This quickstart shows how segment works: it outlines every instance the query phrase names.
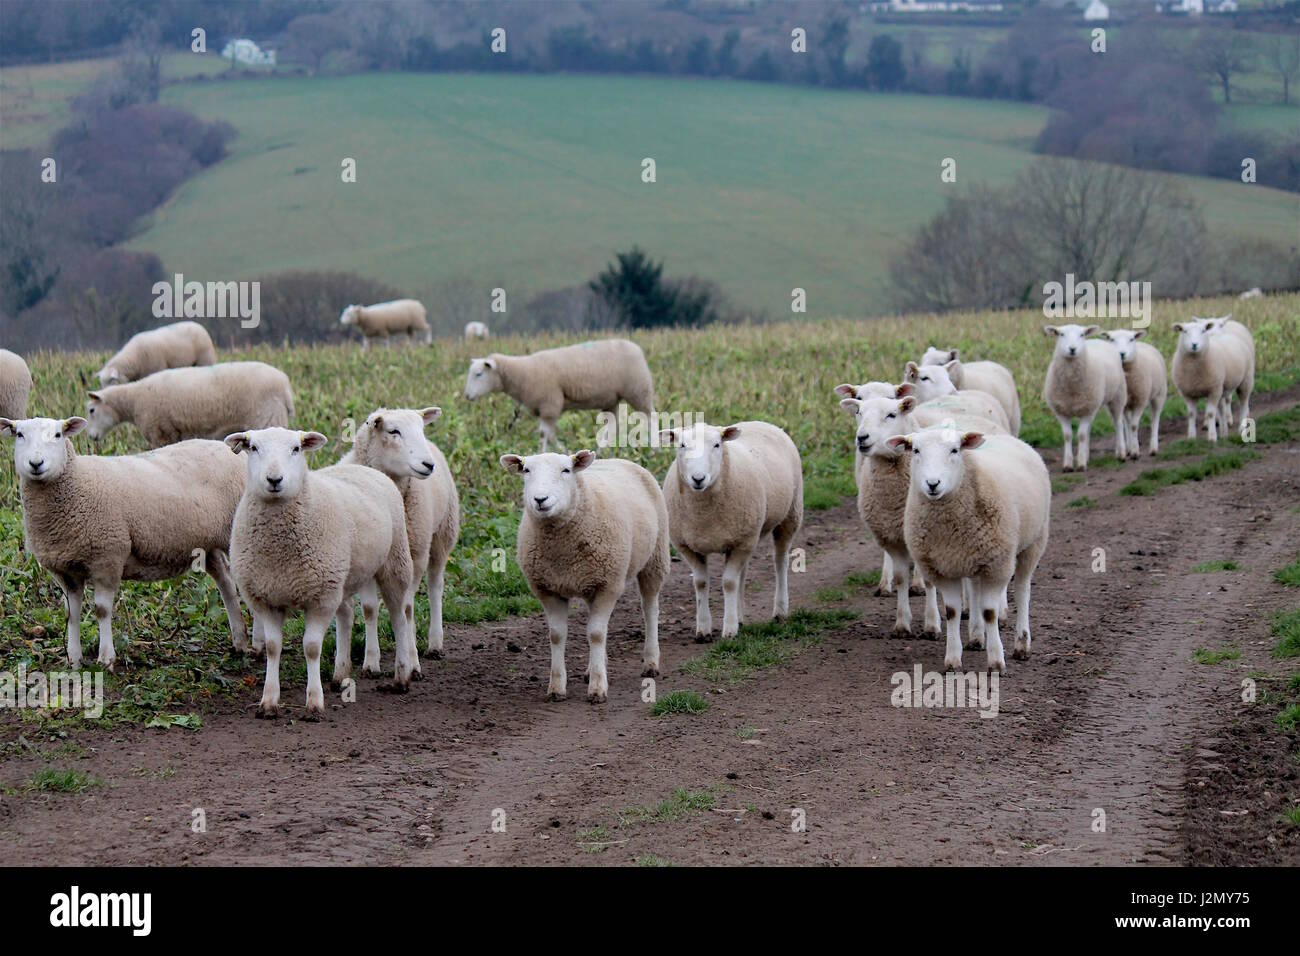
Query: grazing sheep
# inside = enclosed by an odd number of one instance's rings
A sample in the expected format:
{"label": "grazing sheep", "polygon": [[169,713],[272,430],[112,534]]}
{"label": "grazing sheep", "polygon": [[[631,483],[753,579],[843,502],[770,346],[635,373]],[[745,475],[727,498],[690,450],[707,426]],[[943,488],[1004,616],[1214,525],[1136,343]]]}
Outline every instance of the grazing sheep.
{"label": "grazing sheep", "polygon": [[1252,288],[1240,294],[1238,298],[1243,300],[1257,298],[1262,298],[1264,294],[1261,288],[1257,287],[1252,287]]}
{"label": "grazing sheep", "polygon": [[637,578],[644,620],[643,676],[659,675],[658,592],[670,571],[669,524],[663,496],[652,474],[633,462],[619,459],[597,460],[591,451],[583,450],[572,456],[550,453],[531,456],[503,455],[499,461],[508,472],[523,476],[524,511],[518,533],[517,558],[528,585],[545,609],[551,641],[551,663],[547,700],[563,700],[567,695],[565,648],[570,600],[580,598],[588,605],[588,701],[602,704],[607,698],[606,640],[610,615],[627,582]]}
{"label": "grazing sheep", "polygon": [[775,559],[774,619],[788,615],[788,563],[792,538],[801,526],[803,515],[803,483],[800,453],[783,429],[765,422],[747,421],[721,428],[699,422],[689,428],[664,430],[659,434],[663,446],[676,446],[676,458],[664,477],[663,492],[668,512],[671,542],[692,571],[696,609],[696,641],[712,641],[712,624],[708,592],[708,557],[716,552],[726,556],[722,582],[724,602],[722,638],[734,637],[742,620],[745,579],[749,560],[764,535],[772,535]]}
{"label": "grazing sheep", "polygon": [[221,439],[235,430],[287,426],[293,415],[293,399],[289,379],[281,370],[259,362],[230,362],[199,368],[172,369],[156,373],[141,381],[101,388],[88,394],[89,436],[97,442],[119,424],[133,422],[152,448],[190,438]]}
{"label": "grazing sheep", "polygon": [[234,575],[264,640],[267,668],[263,693],[256,716],[269,719],[280,715],[279,662],[285,613],[302,609],[305,613],[304,648],[308,677],[306,697],[307,720],[319,720],[325,711],[319,660],[325,632],[341,607],[371,582],[377,582],[391,617],[397,651],[394,684],[398,690],[408,687],[415,658],[412,570],[402,497],[391,479],[374,469],[354,464],[338,464],[313,472],[307,466],[306,453],[326,445],[325,435],[270,428],[233,433],[224,440],[231,450],[247,454],[247,483],[233,520],[230,554]]}
{"label": "grazing sheep", "polygon": [[1220,421],[1225,428],[1233,424],[1231,401],[1234,391],[1241,402],[1241,419],[1249,418],[1249,400],[1254,388],[1255,350],[1253,338],[1244,325],[1225,317],[1204,319],[1193,318],[1190,322],[1174,324],[1173,328],[1180,333],[1172,367],[1174,385],[1188,406],[1188,438],[1196,438],[1197,401],[1206,398],[1205,420],[1208,440],[1217,442]]}
{"label": "grazing sheep", "polygon": [[207,330],[197,322],[183,321],[136,334],[96,373],[102,386],[133,382],[162,370],[215,364],[216,360],[215,350]]}
{"label": "grazing sheep", "polygon": [[556,429],[559,416],[566,410],[579,409],[615,412],[621,400],[654,421],[654,395],[653,382],[642,348],[627,340],[614,339],[594,341],[541,351],[525,356],[508,356],[495,353],[486,358],[471,360],[466,380],[465,397],[471,401],[494,392],[504,392],[538,418],[542,453],[546,452],[549,442],[558,442]]}
{"label": "grazing sheep", "polygon": [[972,643],[979,639],[981,629],[989,668],[1004,672],[1006,664],[998,626],[1000,601],[1014,575],[1016,590],[1016,635],[1013,657],[1026,660],[1030,651],[1029,605],[1032,575],[1047,545],[1051,494],[1048,470],[1036,451],[1015,437],[939,428],[888,438],[886,443],[911,453],[911,484],[904,517],[906,547],[927,581],[935,583],[945,602],[946,631],[945,668],[961,668],[960,616],[963,578],[970,578]]}
{"label": "grazing sheep", "polygon": [[1145,335],[1145,330],[1119,329],[1101,332],[1100,338],[1113,344],[1119,353],[1126,380],[1127,399],[1124,416],[1127,431],[1125,440],[1129,458],[1136,459],[1140,456],[1139,424],[1144,411],[1150,410],[1150,455],[1156,455],[1159,449],[1159,427],[1162,410],[1167,398],[1168,383],[1165,362],[1162,355],[1155,347],[1137,340]]}
{"label": "grazing sheep", "polygon": [[0,417],[16,420],[25,418],[32,381],[29,369],[22,357],[8,350],[0,349]]}
{"label": "grazing sheep", "polygon": [[489,338],[489,329],[486,323],[479,321],[473,321],[466,324],[464,331],[464,339],[480,339],[485,340]]}
{"label": "grazing sheep", "polygon": [[908,362],[905,369],[905,383],[913,385],[915,397],[923,404],[941,400],[954,411],[977,416],[998,423],[1000,432],[1011,432],[1011,423],[1003,404],[993,395],[977,389],[969,388],[959,390],[951,378],[950,368],[960,368],[960,363],[955,361],[949,365],[919,366],[912,362]]}
{"label": "grazing sheep", "polygon": [[362,333],[362,349],[367,349],[370,339],[383,337],[388,342],[395,335],[407,335],[409,343],[414,343],[418,334],[422,334],[426,345],[432,341],[432,333],[424,304],[412,299],[401,299],[365,306],[354,304],[346,307],[340,315],[340,324],[344,326],[356,326]]}
{"label": "grazing sheep", "polygon": [[1043,392],[1044,399],[1061,426],[1064,440],[1063,467],[1065,471],[1075,470],[1076,460],[1073,450],[1073,419],[1079,419],[1077,468],[1087,469],[1092,421],[1101,407],[1106,406],[1115,425],[1117,458],[1124,460],[1127,455],[1123,414],[1127,401],[1127,388],[1123,368],[1117,351],[1106,343],[1086,338],[1100,330],[1097,326],[1043,326],[1044,334],[1056,338],[1054,354],[1046,374]]}
{"label": "grazing sheep", "polygon": [[[403,497],[408,538],[413,565],[412,596],[417,589],[421,578],[427,576],[430,607],[427,653],[434,658],[441,657],[443,645],[442,603],[446,562],[459,534],[459,500],[455,483],[442,451],[425,437],[423,429],[438,419],[442,409],[433,406],[419,411],[407,409],[378,409],[369,416],[356,434],[353,448],[339,463],[364,465],[379,470],[390,477]],[[361,595],[367,641],[362,674],[378,675],[380,666],[378,635],[378,599],[374,587],[367,587]],[[344,602],[338,612],[334,684],[341,683],[351,671],[350,638],[354,616],[351,602]],[[414,662],[414,671],[419,672],[418,657]]]}
{"label": "grazing sheep", "polygon": [[74,668],[81,660],[80,622],[85,585],[91,584],[99,633],[99,663],[112,671],[117,667],[112,632],[112,606],[122,580],[158,581],[177,578],[201,566],[215,581],[226,609],[234,647],[241,652],[247,648],[244,623],[227,559],[231,525],[244,485],[244,469],[219,442],[195,440],[131,456],[77,456],[69,439],[87,426],[83,418],[61,420],[39,418],[14,421],[0,418],[0,435],[14,437],[14,463],[20,479],[26,547],[64,590],[67,609],[67,654]]}
{"label": "grazing sheep", "polygon": [[1004,365],[991,361],[961,362],[958,349],[938,349],[932,346],[926,350],[920,362],[922,366],[938,365],[947,367],[952,382],[958,390],[974,389],[992,395],[1002,405],[1007,417],[1011,434],[1018,435],[1021,421],[1021,412],[1017,388],[1013,375]]}

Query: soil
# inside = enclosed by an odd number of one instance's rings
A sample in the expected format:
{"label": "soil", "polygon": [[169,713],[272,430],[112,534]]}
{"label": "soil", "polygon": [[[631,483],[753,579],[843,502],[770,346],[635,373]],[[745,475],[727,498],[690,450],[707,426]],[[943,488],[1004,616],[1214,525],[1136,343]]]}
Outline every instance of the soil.
{"label": "soil", "polygon": [[[13,792],[0,798],[0,840],[20,850],[10,861],[100,864],[626,864],[657,860],[674,864],[1207,864],[1300,862],[1300,828],[1281,817],[1300,800],[1295,736],[1276,729],[1277,705],[1242,703],[1242,681],[1254,674],[1295,674],[1300,661],[1273,661],[1268,624],[1275,610],[1300,604],[1271,575],[1300,551],[1300,444],[1260,446],[1261,458],[1233,473],[1136,498],[1117,494],[1148,462],[1092,470],[1068,491],[1054,494],[1051,541],[1034,580],[1032,658],[1008,662],[996,718],[984,719],[976,709],[894,707],[892,674],[942,670],[943,644],[923,637],[892,638],[894,600],[844,583],[848,572],[878,570],[881,558],[850,503],[810,516],[796,544],[806,550],[806,572],[790,575],[792,607],[849,608],[860,616],[745,682],[714,685],[679,668],[705,650],[693,640],[693,598],[687,570],[676,562],[660,603],[663,670],[656,692],[694,688],[712,704],[706,712],[653,717],[641,698],[639,610],[634,588],[623,596],[611,624],[609,703],[588,705],[581,680],[586,651],[581,614],[570,624],[568,701],[544,702],[550,648],[542,616],[449,630],[445,660],[423,662],[426,677],[403,696],[376,692],[379,681],[362,680],[356,704],[333,703],[324,722],[303,722],[303,686],[284,685],[287,718],[255,720],[261,671],[254,686],[204,712],[200,731],[94,728],[78,735],[87,753],[71,762],[24,755],[0,763],[0,785],[16,786],[49,763],[74,766],[103,781],[78,794]],[[747,620],[765,621],[771,602],[771,546],[750,567]],[[657,806],[679,789],[712,796],[713,806],[647,819],[628,808]],[[1194,660],[1197,648],[1239,648],[1241,658],[1210,665]],[[1221,558],[1239,561],[1240,572],[1193,573],[1197,564]],[[1296,390],[1257,402],[1256,414],[1295,402]],[[0,739],[15,740],[22,727],[7,715],[0,722]],[[1175,419],[1162,428],[1166,442],[1183,436],[1186,423]],[[715,624],[721,623],[719,565],[712,588]],[[1105,573],[1093,572],[1095,548],[1105,549]],[[966,651],[967,667],[982,667],[983,652]],[[1061,451],[1044,454],[1057,478]],[[1086,493],[1094,506],[1067,506]],[[201,807],[207,832],[192,826]],[[841,588],[843,602],[818,591]]]}

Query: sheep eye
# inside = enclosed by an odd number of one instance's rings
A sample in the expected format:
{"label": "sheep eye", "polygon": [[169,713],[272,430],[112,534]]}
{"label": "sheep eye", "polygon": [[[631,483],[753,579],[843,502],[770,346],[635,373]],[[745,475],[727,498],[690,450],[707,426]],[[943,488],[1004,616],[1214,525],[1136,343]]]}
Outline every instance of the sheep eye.
{"label": "sheep eye", "polygon": [[294,454],[298,454],[301,450],[300,446],[296,446],[292,449]]}
{"label": "sheep eye", "polygon": [[22,439],[23,435],[20,431],[16,431],[15,434],[15,438],[18,439]]}
{"label": "sheep eye", "polygon": [[957,448],[953,448],[952,450],[951,448],[951,454],[955,455],[959,453]]}
{"label": "sheep eye", "polygon": [[890,413],[886,416],[887,420],[892,419],[896,417],[894,413]]}
{"label": "sheep eye", "polygon": [[930,381],[930,377],[926,376],[922,376],[920,381],[926,381],[926,382]]}
{"label": "sheep eye", "polygon": [[562,470],[562,474],[567,474],[571,473],[571,469],[567,467]]}
{"label": "sheep eye", "polygon": [[56,440],[61,438],[62,437],[62,433],[57,431],[54,437]]}
{"label": "sheep eye", "polygon": [[529,474],[530,470],[529,469],[525,467],[523,470],[523,474]]}
{"label": "sheep eye", "polygon": [[257,446],[253,445],[249,445],[249,451],[255,453],[258,451]]}
{"label": "sheep eye", "polygon": [[720,448],[720,442],[716,442],[714,445],[715,448]]}
{"label": "sheep eye", "polygon": [[391,430],[390,429],[389,434],[395,436],[400,436],[400,429],[395,428]]}

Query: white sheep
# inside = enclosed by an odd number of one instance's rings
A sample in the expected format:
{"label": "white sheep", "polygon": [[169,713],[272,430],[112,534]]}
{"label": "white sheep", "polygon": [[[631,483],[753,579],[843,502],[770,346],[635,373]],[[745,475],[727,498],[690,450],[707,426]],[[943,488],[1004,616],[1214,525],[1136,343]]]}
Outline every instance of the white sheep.
{"label": "white sheep", "polygon": [[918,366],[915,362],[907,362],[904,374],[904,382],[913,386],[913,393],[921,404],[941,400],[954,411],[977,416],[997,423],[1001,432],[1011,433],[1011,422],[1002,402],[992,394],[973,388],[959,389],[950,374],[952,369],[960,369],[960,362],[955,360],[947,366],[937,365]]}
{"label": "white sheep", "polygon": [[1073,420],[1078,419],[1078,447],[1077,468],[1086,471],[1089,455],[1090,435],[1093,419],[1103,406],[1108,410],[1115,426],[1117,459],[1124,460],[1127,456],[1123,414],[1128,399],[1124,371],[1117,351],[1105,342],[1087,339],[1099,331],[1098,325],[1043,326],[1044,334],[1055,337],[1054,354],[1045,377],[1043,398],[1061,426],[1064,441],[1063,470],[1070,471],[1076,467],[1076,460],[1073,450]]}
{"label": "white sheep", "polygon": [[1253,287],[1239,295],[1238,298],[1242,300],[1257,298],[1262,298],[1264,294],[1260,287]]}
{"label": "white sheep", "polygon": [[1157,348],[1137,340],[1145,335],[1145,329],[1117,329],[1101,332],[1100,338],[1113,344],[1119,353],[1126,380],[1127,399],[1124,416],[1127,431],[1125,440],[1129,458],[1136,459],[1140,456],[1139,424],[1143,413],[1150,409],[1150,455],[1156,455],[1159,449],[1159,429],[1161,413],[1167,398],[1168,385],[1165,360]]}
{"label": "white sheep", "polygon": [[408,687],[415,659],[413,592],[413,571],[401,496],[391,479],[374,469],[354,464],[339,464],[311,472],[306,464],[307,453],[327,444],[324,434],[271,428],[235,433],[224,439],[231,450],[247,454],[247,483],[233,520],[230,554],[235,579],[254,616],[255,628],[261,632],[266,654],[266,677],[257,717],[277,718],[280,706],[279,669],[283,624],[287,611],[305,611],[304,649],[308,677],[306,698],[307,720],[319,720],[325,710],[319,662],[325,633],[340,608],[371,582],[376,582],[390,614],[397,652],[393,687],[400,690]]}
{"label": "white sheep", "polygon": [[473,321],[466,324],[464,328],[464,338],[468,340],[471,339],[480,339],[485,340],[490,337],[489,329],[486,323],[479,321]]}
{"label": "white sheep", "polygon": [[362,333],[362,349],[366,349],[371,338],[384,338],[387,343],[394,335],[407,335],[409,343],[415,343],[417,334],[422,334],[426,344],[432,342],[432,333],[424,304],[412,299],[401,299],[365,306],[353,304],[346,307],[340,315],[340,324],[346,327],[356,326]]}
{"label": "white sheep", "polygon": [[244,467],[218,442],[200,440],[184,442],[143,454],[126,456],[77,456],[69,439],[86,427],[85,419],[75,417],[64,420],[37,418],[15,421],[0,418],[0,435],[14,437],[14,463],[20,479],[26,547],[64,590],[67,610],[67,654],[74,668],[82,659],[80,632],[82,604],[86,585],[91,584],[99,634],[99,663],[111,670],[117,669],[112,630],[112,606],[122,580],[156,581],[177,578],[193,570],[205,570],[216,583],[226,609],[234,647],[241,652],[247,648],[243,617],[227,560],[231,525],[244,485]]}
{"label": "white sheep", "polygon": [[294,413],[292,391],[288,377],[277,368],[260,362],[230,362],[205,367],[164,370],[137,382],[105,387],[88,394],[87,415],[91,440],[99,441],[118,424],[134,423],[152,448],[190,438],[221,439],[235,430],[287,426]]}
{"label": "white sheep", "polygon": [[1174,324],[1173,329],[1180,334],[1172,365],[1174,385],[1188,406],[1188,438],[1196,438],[1197,402],[1202,398],[1206,399],[1205,421],[1209,440],[1217,443],[1220,422],[1224,428],[1233,424],[1231,402],[1234,391],[1241,402],[1241,419],[1249,418],[1249,401],[1254,388],[1255,350],[1253,338],[1245,326],[1226,317],[1204,319],[1194,318],[1189,322]]}
{"label": "white sheep", "polygon": [[211,365],[216,362],[215,350],[208,331],[197,322],[183,321],[136,334],[113,356],[109,359],[97,374],[101,385],[111,385],[132,382],[166,369]]}
{"label": "white sheep", "polygon": [[989,361],[961,362],[959,349],[939,349],[932,346],[926,350],[920,362],[922,366],[936,365],[945,366],[948,370],[951,381],[958,390],[974,389],[992,395],[1002,406],[1006,414],[1011,435],[1019,435],[1021,420],[1021,412],[1016,383],[1010,370],[997,362]]}
{"label": "white sheep", "polygon": [[1016,591],[1016,634],[1013,657],[1027,659],[1031,644],[1029,617],[1031,579],[1048,541],[1051,493],[1050,477],[1039,454],[1012,435],[984,435],[976,431],[936,428],[887,439],[887,443],[911,454],[911,483],[904,518],[906,547],[928,582],[933,582],[944,599],[946,626],[945,668],[960,669],[962,649],[959,624],[963,578],[970,578],[973,644],[982,631],[989,668],[1005,672],[1005,658],[999,631],[999,603],[1014,576]]}
{"label": "white sheep", "polygon": [[0,417],[16,420],[26,418],[28,400],[32,385],[32,379],[27,365],[22,357],[8,350],[0,349]]}
{"label": "white sheep", "polygon": [[[445,566],[460,532],[459,499],[454,479],[441,450],[424,436],[424,428],[439,419],[441,408],[432,407],[417,411],[409,409],[377,409],[356,432],[353,447],[340,463],[366,465],[388,475],[402,495],[413,567],[412,592],[418,589],[420,579],[427,576],[430,610],[426,653],[435,658],[442,656],[444,634],[442,612]],[[376,589],[369,587],[362,590],[361,600],[367,640],[362,674],[377,675],[380,667],[378,636],[378,599]],[[336,623],[338,635],[333,683],[340,684],[351,672],[350,638],[354,616],[350,601],[340,606]],[[414,662],[414,670],[419,673],[418,657]]]}
{"label": "white sheep", "polygon": [[523,477],[523,514],[518,531],[517,560],[530,588],[545,609],[551,642],[551,663],[547,700],[563,700],[567,694],[565,647],[570,600],[583,599],[588,607],[588,699],[593,703],[605,702],[608,692],[606,648],[609,619],[620,593],[634,577],[638,583],[644,622],[643,676],[658,676],[660,665],[658,637],[658,595],[670,569],[669,526],[663,495],[653,475],[635,463],[620,459],[597,460],[592,452],[584,450],[572,456],[548,453],[524,457],[508,453],[499,459],[505,470]]}
{"label": "white sheep", "polygon": [[615,412],[621,400],[654,421],[654,391],[652,377],[641,348],[628,340],[610,339],[540,351],[526,356],[508,356],[495,353],[486,358],[471,360],[466,381],[465,398],[472,401],[495,392],[503,392],[538,418],[542,453],[546,451],[549,442],[558,442],[556,429],[559,416],[566,410],[577,409]]}
{"label": "white sheep", "polygon": [[712,641],[712,626],[708,590],[708,558],[713,553],[725,555],[723,578],[724,615],[721,634],[724,639],[734,636],[742,622],[745,579],[750,557],[764,536],[770,535],[774,546],[775,576],[773,618],[783,618],[789,613],[788,570],[791,541],[803,522],[803,485],[801,459],[794,443],[784,430],[767,422],[747,421],[721,428],[699,422],[688,428],[663,430],[659,436],[662,445],[676,449],[676,458],[664,477],[663,490],[668,515],[671,542],[692,572],[696,610],[696,641]]}

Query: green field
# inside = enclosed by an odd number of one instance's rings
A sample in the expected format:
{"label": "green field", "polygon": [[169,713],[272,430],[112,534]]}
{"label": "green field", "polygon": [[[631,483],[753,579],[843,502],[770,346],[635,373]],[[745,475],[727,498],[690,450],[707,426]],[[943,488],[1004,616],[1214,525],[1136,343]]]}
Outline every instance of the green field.
{"label": "green field", "polygon": [[[789,315],[791,289],[805,288],[811,316],[879,314],[888,308],[886,263],[916,228],[938,210],[948,189],[938,177],[945,156],[958,160],[958,183],[1008,180],[1034,158],[1029,147],[1048,115],[1043,108],[1002,102],[905,95],[877,95],[792,86],[632,77],[369,74],[334,78],[253,79],[230,83],[186,83],[167,87],[163,99],[210,119],[227,119],[241,131],[229,158],[184,186],[129,245],[158,252],[168,268],[195,278],[247,278],[289,269],[345,269],[366,273],[422,298],[447,280],[470,279],[484,288],[505,287],[510,301],[591,278],[617,251],[636,243],[666,261],[668,274],[695,273],[719,282],[739,305],[775,317]],[[1185,178],[1204,203],[1212,231],[1294,239],[1300,196],[1222,181]],[[357,160],[357,183],[342,184],[339,165],[345,156]],[[641,183],[642,158],[656,159],[658,182]]]}

